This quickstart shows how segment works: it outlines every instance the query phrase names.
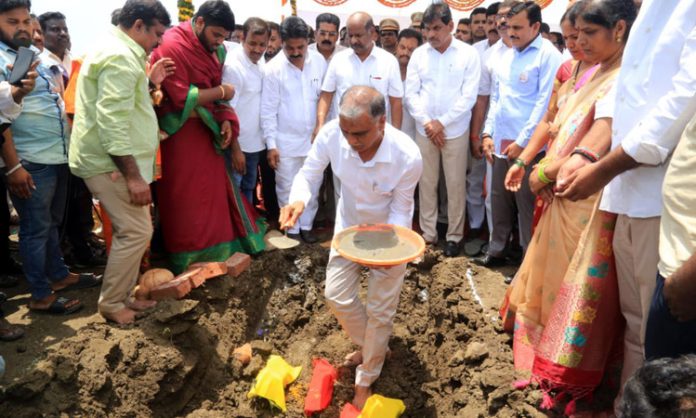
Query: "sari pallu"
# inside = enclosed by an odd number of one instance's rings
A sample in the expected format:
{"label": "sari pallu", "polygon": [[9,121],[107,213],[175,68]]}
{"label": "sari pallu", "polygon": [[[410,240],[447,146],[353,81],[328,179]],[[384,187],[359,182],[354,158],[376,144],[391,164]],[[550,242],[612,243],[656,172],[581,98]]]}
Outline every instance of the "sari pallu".
{"label": "sari pallu", "polygon": [[[514,331],[513,348],[515,367],[519,374],[539,383],[546,394],[543,406],[550,407],[555,403],[547,394],[558,391],[559,396],[570,394],[573,401],[591,393],[601,381],[614,345],[611,336],[620,334],[621,324],[614,319],[620,317],[616,279],[611,242],[613,234],[613,222],[597,212],[598,194],[577,203],[557,198],[543,211],[524,260],[512,286],[508,290],[501,311],[505,329]],[[594,79],[574,94],[567,97],[554,122],[558,132],[546,158],[553,161],[567,157],[581,141],[594,122],[595,103],[609,92],[619,71],[614,70],[604,74],[595,75]],[[571,401],[569,411],[575,406]]]}
{"label": "sari pallu", "polygon": [[162,176],[157,185],[159,210],[164,241],[172,269],[178,273],[196,261],[223,261],[235,252],[258,253],[264,249],[263,237],[266,227],[265,221],[243,197],[232,179],[231,167],[226,164],[219,125],[228,120],[231,124],[235,141],[239,132],[239,125],[235,112],[224,103],[197,104],[199,89],[207,89],[220,85],[224,58],[224,49],[215,54],[206,50],[197,38],[189,21],[166,31],[161,45],[152,54],[152,62],[162,57],[173,58],[178,69],[162,83],[164,99],[158,111],[160,126],[170,136],[161,143]]}

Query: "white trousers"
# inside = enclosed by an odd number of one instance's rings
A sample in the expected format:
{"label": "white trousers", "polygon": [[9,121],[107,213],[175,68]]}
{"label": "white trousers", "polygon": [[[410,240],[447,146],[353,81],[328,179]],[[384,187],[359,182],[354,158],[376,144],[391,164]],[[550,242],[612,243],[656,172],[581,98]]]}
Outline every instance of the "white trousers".
{"label": "white trousers", "polygon": [[[279,207],[282,207],[289,204],[289,197],[293,180],[302,167],[306,157],[285,157],[281,156],[279,162],[276,172],[276,191]],[[318,209],[318,195],[320,184],[312,190],[312,196],[300,218],[293,228],[289,229],[287,233],[298,234],[300,229],[308,231],[312,229],[314,219]]]}
{"label": "white trousers", "polygon": [[362,303],[359,296],[361,273],[362,266],[342,258],[335,250],[331,250],[327,269],[325,295],[329,307],[354,344],[362,348],[363,363],[357,367],[355,384],[359,386],[369,386],[380,376],[393,326],[393,319],[396,313],[406,268],[405,264],[386,269],[371,269],[368,281],[366,304]]}

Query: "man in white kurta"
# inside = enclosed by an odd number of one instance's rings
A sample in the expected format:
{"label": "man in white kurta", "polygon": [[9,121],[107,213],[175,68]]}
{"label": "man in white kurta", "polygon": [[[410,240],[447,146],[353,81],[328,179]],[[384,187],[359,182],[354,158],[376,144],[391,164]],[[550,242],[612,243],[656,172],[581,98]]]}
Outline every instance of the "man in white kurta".
{"label": "man in white kurta", "polygon": [[406,101],[408,109],[416,121],[417,134],[416,141],[423,156],[425,168],[419,187],[420,223],[424,239],[430,243],[436,243],[438,239],[436,227],[438,211],[438,180],[442,161],[447,192],[448,206],[448,227],[446,238],[445,256],[458,256],[460,242],[463,236],[466,204],[466,175],[469,145],[468,132],[472,109],[475,103],[481,71],[478,53],[471,46],[456,39],[451,35],[454,25],[449,7],[443,3],[430,5],[424,14],[427,43],[415,50],[408,65],[406,84]]}
{"label": "man in white kurta", "polygon": [[[414,205],[414,191],[422,171],[422,161],[417,145],[403,133],[386,123],[385,98],[373,88],[360,86],[348,89],[341,101],[339,119],[327,123],[320,131],[302,168],[294,180],[290,197],[292,204],[281,209],[280,226],[291,227],[313,196],[313,191],[322,180],[323,171],[329,163],[342,184],[335,226],[335,234],[351,226],[367,223],[386,223],[411,228]],[[406,268],[405,264],[383,269],[370,269],[366,304],[360,303],[359,292],[362,266],[345,259],[332,249],[327,268],[325,295],[329,306],[343,328],[360,349],[346,358],[357,366],[354,405],[360,409],[370,394],[370,386],[379,377],[384,362]]]}
{"label": "man in white kurta", "polygon": [[[310,149],[316,114],[317,104],[326,67],[326,62],[320,54],[308,50],[308,39],[309,28],[300,18],[290,17],[283,21],[280,32],[283,42],[283,53],[278,55],[267,64],[261,100],[261,123],[268,150],[268,163],[276,172],[276,191],[280,207],[287,205],[293,179],[302,166]],[[319,185],[312,192],[312,198],[307,203],[307,208],[300,219],[299,224],[289,229],[288,233],[302,238],[306,243],[313,243],[317,240],[311,233],[313,221],[318,207],[317,192]]]}

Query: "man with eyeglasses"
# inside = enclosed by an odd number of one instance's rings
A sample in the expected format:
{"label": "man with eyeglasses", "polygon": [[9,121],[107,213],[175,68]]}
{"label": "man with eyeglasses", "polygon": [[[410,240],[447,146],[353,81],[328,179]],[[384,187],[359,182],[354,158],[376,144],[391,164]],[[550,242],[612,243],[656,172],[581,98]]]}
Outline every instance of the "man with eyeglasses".
{"label": "man with eyeglasses", "polygon": [[393,53],[391,54],[396,55],[397,47],[397,39],[400,28],[398,22],[393,19],[383,19],[380,23],[379,27],[380,39],[381,47],[388,52]]}
{"label": "man with eyeglasses", "polygon": [[337,42],[339,38],[340,19],[336,15],[329,13],[322,13],[316,17],[316,30],[315,32],[316,42],[309,45],[309,49],[320,53],[324,58],[328,64],[335,55],[337,53],[346,49],[347,48]]}

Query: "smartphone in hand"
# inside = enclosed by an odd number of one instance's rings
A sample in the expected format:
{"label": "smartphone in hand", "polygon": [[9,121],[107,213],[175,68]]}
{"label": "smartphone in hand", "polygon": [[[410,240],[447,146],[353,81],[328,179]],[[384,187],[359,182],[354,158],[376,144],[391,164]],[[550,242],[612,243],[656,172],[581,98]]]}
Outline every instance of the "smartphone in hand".
{"label": "smartphone in hand", "polygon": [[9,83],[15,86],[21,87],[21,80],[25,79],[30,68],[34,60],[34,51],[29,48],[24,47],[20,47],[8,80]]}

